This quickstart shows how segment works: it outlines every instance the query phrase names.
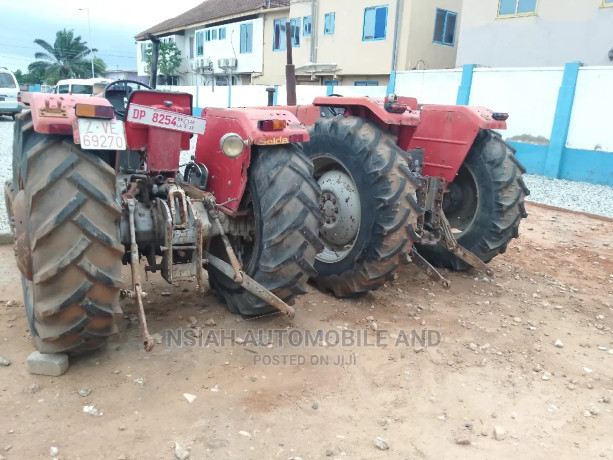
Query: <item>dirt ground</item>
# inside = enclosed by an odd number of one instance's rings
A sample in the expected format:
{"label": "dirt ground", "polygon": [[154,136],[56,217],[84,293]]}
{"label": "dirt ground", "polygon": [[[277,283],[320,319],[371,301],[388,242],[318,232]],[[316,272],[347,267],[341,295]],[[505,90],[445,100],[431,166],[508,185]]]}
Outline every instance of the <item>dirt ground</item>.
{"label": "dirt ground", "polygon": [[[22,304],[21,289],[10,246],[0,247],[0,355],[12,361],[9,367],[0,367],[0,458],[15,459],[49,458],[51,447],[58,447],[60,459],[172,459],[174,442],[191,452],[190,459],[295,459],[584,458],[613,458],[613,221],[527,205],[530,216],[521,226],[521,239],[513,241],[507,253],[491,262],[496,277],[491,281],[478,274],[446,273],[453,285],[447,292],[413,267],[402,267],[395,282],[362,298],[342,301],[314,290],[296,300],[297,317],[290,326],[299,333],[321,331],[329,341],[300,347],[288,334],[268,345],[265,337],[254,340],[249,331],[289,328],[288,322],[278,316],[249,321],[228,313],[211,293],[199,298],[191,282],[172,287],[156,276],[147,283],[150,330],[163,340],[151,353],[143,352],[135,306],[125,302],[119,333],[103,351],[72,361],[69,371],[59,378],[28,375],[24,360],[33,349]],[[188,329],[195,322],[209,342],[192,347],[166,343],[166,330]],[[367,335],[368,345],[335,346],[332,339],[343,332]],[[216,343],[208,331],[221,335],[221,330],[247,341]],[[410,343],[411,331],[429,334],[431,346]],[[93,405],[104,414],[97,417],[83,412],[83,405]],[[390,450],[384,451],[374,446],[377,436],[386,440]],[[86,397],[77,392],[86,387],[92,390]],[[189,403],[184,392],[197,398]]]}

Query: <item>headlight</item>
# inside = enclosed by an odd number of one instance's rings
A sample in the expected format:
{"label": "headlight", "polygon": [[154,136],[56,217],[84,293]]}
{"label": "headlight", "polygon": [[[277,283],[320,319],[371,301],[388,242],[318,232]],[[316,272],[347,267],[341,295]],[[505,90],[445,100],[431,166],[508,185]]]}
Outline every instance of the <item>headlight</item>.
{"label": "headlight", "polygon": [[235,158],[242,154],[245,148],[245,144],[242,138],[238,134],[234,133],[227,133],[221,138],[220,143],[220,147],[223,153],[230,158]]}

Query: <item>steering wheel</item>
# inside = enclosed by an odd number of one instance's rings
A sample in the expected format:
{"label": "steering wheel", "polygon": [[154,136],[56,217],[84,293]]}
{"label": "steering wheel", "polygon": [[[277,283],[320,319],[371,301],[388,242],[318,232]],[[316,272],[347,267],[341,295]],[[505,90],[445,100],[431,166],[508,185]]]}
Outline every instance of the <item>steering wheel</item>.
{"label": "steering wheel", "polygon": [[[153,89],[148,85],[138,81],[125,79],[121,79],[110,82],[105,88],[103,93],[103,97],[113,104],[114,111],[118,118],[124,119],[126,106],[125,99],[127,99],[132,91],[132,88],[127,85],[130,84],[134,84],[149,90]],[[124,88],[118,89],[112,88],[116,85],[123,85]],[[125,91],[123,95],[119,94],[121,90]],[[116,96],[121,96],[121,100],[117,100]],[[111,91],[116,94],[109,93]]]}

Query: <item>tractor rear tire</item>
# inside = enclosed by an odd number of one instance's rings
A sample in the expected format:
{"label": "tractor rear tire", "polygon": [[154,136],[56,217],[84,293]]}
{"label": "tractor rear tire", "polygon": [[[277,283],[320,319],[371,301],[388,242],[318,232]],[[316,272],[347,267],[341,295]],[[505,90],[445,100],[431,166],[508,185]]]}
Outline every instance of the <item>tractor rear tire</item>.
{"label": "tractor rear tire", "polygon": [[346,117],[340,116],[330,119],[320,118],[309,131],[311,141],[304,145],[305,152],[315,164],[315,177],[322,189],[320,204],[324,211],[326,222],[320,233],[325,249],[317,257],[315,264],[317,275],[315,280],[320,290],[333,293],[337,297],[355,296],[378,288],[388,281],[397,267],[406,261],[413,244],[410,228],[416,225],[419,215],[416,209],[416,190],[420,183],[419,179],[410,171],[404,158],[405,153],[396,144],[395,138],[375,125],[358,117]]}
{"label": "tractor rear tire", "polygon": [[[530,193],[522,178],[526,170],[515,157],[515,150],[501,139],[500,134],[489,130],[481,130],[458,173],[453,183],[449,184],[449,190],[444,201],[443,208],[459,244],[473,253],[486,264],[496,256],[505,252],[510,240],[519,236],[519,226],[521,219],[527,217],[524,200]],[[471,267],[441,246],[416,245],[419,253],[434,266],[461,271],[466,270]]]}
{"label": "tractor rear tire", "polygon": [[[254,153],[248,173],[248,189],[239,210],[248,212],[254,219],[255,231],[249,239],[228,235],[245,273],[286,302],[292,303],[294,296],[306,293],[307,280],[315,274],[313,266],[316,254],[323,249],[318,237],[322,215],[316,204],[320,189],[312,176],[313,168],[311,161],[305,156],[299,145],[292,144],[280,147],[262,147]],[[208,266],[209,284],[232,313],[248,316],[259,316],[278,311],[268,304],[242,288],[213,267]],[[223,260],[228,260],[220,237],[215,237],[211,243],[210,252]]]}
{"label": "tractor rear tire", "polygon": [[22,114],[16,122],[14,145],[14,193],[24,193],[25,208],[23,216],[29,242],[27,256],[31,269],[31,276],[22,276],[24,302],[32,336],[37,349],[43,353],[79,353],[101,347],[116,330],[114,315],[121,312],[119,305],[119,291],[121,287],[121,270],[124,247],[120,244],[119,223],[121,209],[118,203],[115,170],[92,153],[83,150],[65,136],[43,135],[33,131],[30,114]]}

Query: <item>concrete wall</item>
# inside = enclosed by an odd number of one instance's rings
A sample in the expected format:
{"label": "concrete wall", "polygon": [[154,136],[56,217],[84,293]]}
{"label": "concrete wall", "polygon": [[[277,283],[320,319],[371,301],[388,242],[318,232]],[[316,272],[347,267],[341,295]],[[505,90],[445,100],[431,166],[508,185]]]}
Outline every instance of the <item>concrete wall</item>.
{"label": "concrete wall", "polygon": [[613,7],[602,7],[602,0],[538,0],[537,15],[521,17],[497,18],[499,0],[464,0],[464,5],[461,26],[461,34],[457,56],[457,65],[470,64],[478,64],[486,66],[562,66],[565,62],[578,61],[587,65],[611,65],[608,54],[613,45]]}

